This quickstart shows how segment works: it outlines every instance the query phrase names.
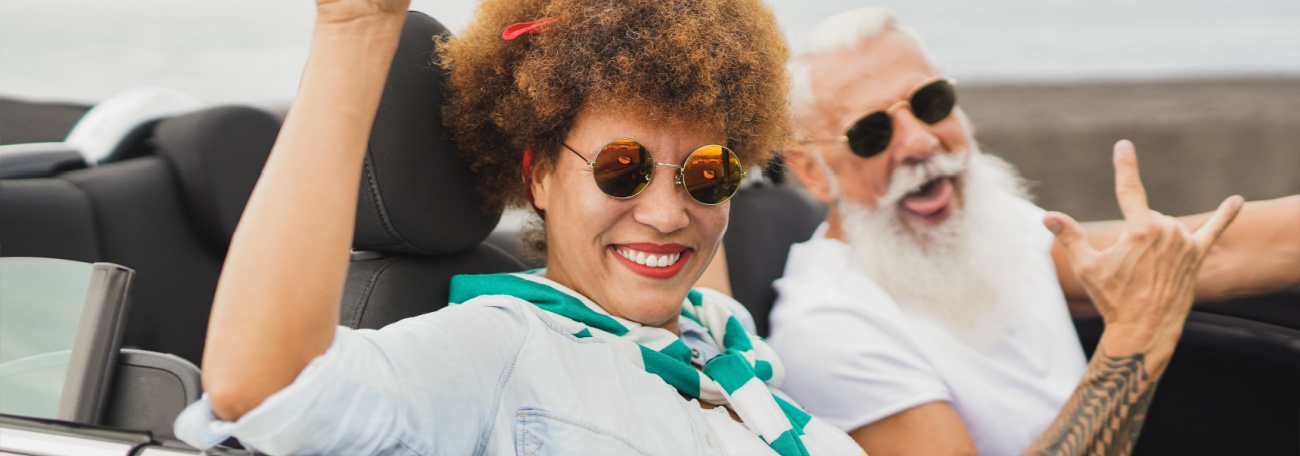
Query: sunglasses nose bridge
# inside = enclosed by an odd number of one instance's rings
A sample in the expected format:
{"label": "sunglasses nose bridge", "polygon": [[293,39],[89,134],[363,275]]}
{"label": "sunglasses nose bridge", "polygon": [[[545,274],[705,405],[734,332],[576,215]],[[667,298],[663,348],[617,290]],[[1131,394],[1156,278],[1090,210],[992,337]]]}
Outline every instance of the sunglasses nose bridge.
{"label": "sunglasses nose bridge", "polygon": [[910,99],[903,99],[905,100],[900,100],[891,105],[891,106],[884,111],[891,116],[897,115],[895,113],[901,109],[905,108],[909,111],[911,110],[912,106]]}
{"label": "sunglasses nose bridge", "polygon": [[675,185],[679,186],[683,186],[683,176],[685,172],[684,166],[682,165],[667,163],[660,162],[656,162],[656,169],[658,166],[662,166],[674,168],[678,171],[674,173],[675,179]]}

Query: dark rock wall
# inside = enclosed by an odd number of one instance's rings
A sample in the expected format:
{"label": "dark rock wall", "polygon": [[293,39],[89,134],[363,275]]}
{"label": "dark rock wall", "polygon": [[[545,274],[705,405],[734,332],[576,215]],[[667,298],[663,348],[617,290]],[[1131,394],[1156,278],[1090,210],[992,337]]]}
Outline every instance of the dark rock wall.
{"label": "dark rock wall", "polygon": [[1221,200],[1235,193],[1253,201],[1300,193],[1300,79],[1235,80],[1031,85],[959,86],[960,104],[969,115],[982,148],[1015,164],[1026,178],[1037,183],[1033,188],[1039,206],[1065,212],[1081,220],[1113,219],[1121,216],[1114,196],[1111,152],[1114,141],[1126,138],[1136,143],[1143,180],[1153,209],[1173,216],[1213,210]]}

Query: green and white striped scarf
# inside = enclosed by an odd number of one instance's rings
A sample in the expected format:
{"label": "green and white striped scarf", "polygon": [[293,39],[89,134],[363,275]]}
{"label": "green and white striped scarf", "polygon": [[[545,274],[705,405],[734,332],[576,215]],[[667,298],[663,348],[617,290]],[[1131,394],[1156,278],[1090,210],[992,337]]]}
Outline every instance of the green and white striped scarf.
{"label": "green and white striped scarf", "polygon": [[676,334],[661,328],[646,326],[613,316],[585,297],[534,272],[527,273],[474,275],[459,275],[452,278],[450,289],[450,302],[455,305],[483,295],[507,295],[521,298],[557,316],[564,328],[577,337],[594,337],[604,340],[647,372],[658,376],[683,394],[717,405],[730,405],[746,426],[781,456],[809,455],[802,439],[810,415],[795,405],[772,394],[767,385],[779,386],[784,372],[773,351],[758,337],[748,334],[724,303],[709,298],[693,289],[683,303],[681,315],[698,323],[707,330],[722,352],[707,362],[702,372],[691,365],[692,353]]}

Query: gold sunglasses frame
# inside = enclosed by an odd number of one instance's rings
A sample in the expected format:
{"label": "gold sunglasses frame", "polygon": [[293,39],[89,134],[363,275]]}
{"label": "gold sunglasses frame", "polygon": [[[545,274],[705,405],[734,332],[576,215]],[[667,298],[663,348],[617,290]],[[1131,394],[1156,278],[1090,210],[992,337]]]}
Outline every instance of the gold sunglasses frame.
{"label": "gold sunglasses frame", "polygon": [[[952,78],[936,77],[924,81],[911,88],[905,98],[894,103],[885,109],[873,109],[866,111],[859,116],[854,117],[852,121],[842,128],[844,134],[834,138],[821,138],[798,140],[796,144],[803,145],[826,142],[834,142],[847,144],[849,140],[847,133],[851,127],[867,117],[875,114],[878,112],[883,112],[890,116],[891,120],[901,105],[905,105],[910,108],[912,99],[920,89],[939,81],[946,81],[951,87],[956,87],[958,81]],[[957,105],[954,103],[954,111]],[[939,122],[947,119],[947,116]]]}
{"label": "gold sunglasses frame", "polygon": [[[605,195],[618,200],[624,200],[636,197],[647,187],[655,175],[654,170],[661,166],[678,169],[675,175],[675,186],[681,186],[687,193],[688,197],[697,203],[707,206],[714,206],[722,204],[733,198],[738,191],[741,181],[749,175],[743,169],[743,165],[739,165],[742,169],[736,190],[726,198],[716,203],[706,203],[698,200],[691,194],[690,190],[685,188],[684,180],[686,171],[685,164],[700,151],[710,147],[717,147],[736,157],[738,166],[741,162],[734,151],[725,146],[714,144],[708,144],[697,148],[690,153],[681,164],[664,163],[656,161],[653,154],[646,148],[646,154],[650,157],[650,161],[656,165],[646,177],[647,184],[635,193],[625,197],[618,197],[602,191]],[[562,146],[569,150],[589,166],[593,168],[602,152],[611,144],[625,140],[634,142],[644,149],[644,144],[634,138],[626,137],[620,137],[608,141],[599,148],[593,159],[589,160],[565,142],[561,142]]]}

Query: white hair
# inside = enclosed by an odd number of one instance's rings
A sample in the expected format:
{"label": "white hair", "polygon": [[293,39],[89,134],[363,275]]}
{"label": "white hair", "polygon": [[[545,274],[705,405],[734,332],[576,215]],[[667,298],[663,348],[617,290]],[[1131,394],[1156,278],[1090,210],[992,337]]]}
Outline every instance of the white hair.
{"label": "white hair", "polygon": [[895,19],[889,11],[882,7],[865,7],[835,14],[818,23],[807,35],[800,49],[793,57],[789,66],[792,79],[791,101],[797,115],[815,106],[811,85],[811,58],[824,54],[848,50],[861,45],[889,31],[899,31],[914,40],[925,58],[930,61],[929,56],[919,36],[912,30]]}

